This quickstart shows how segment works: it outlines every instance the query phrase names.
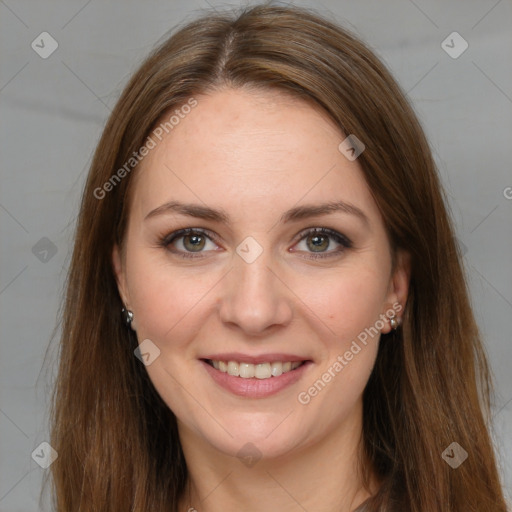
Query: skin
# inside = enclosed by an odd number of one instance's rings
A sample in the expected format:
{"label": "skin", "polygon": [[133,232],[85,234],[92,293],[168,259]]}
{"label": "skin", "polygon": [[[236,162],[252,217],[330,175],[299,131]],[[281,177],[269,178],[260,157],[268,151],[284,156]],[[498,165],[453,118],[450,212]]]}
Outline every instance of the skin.
{"label": "skin", "polygon": [[[175,414],[190,476],[190,496],[184,496],[180,511],[193,507],[200,512],[281,510],[351,511],[373,493],[379,484],[373,477],[370,489],[363,489],[358,468],[362,427],[362,394],[376,359],[379,336],[374,337],[306,406],[298,402],[298,394],[305,391],[350,347],[353,340],[396,303],[406,304],[410,268],[405,254],[398,253],[394,271],[384,223],[357,160],[350,162],[337,148],[345,137],[321,109],[277,92],[224,89],[196,97],[198,104],[146,157],[136,173],[124,252],[114,247],[113,260],[121,299],[134,314],[134,325],[139,341],[150,339],[161,353],[146,369],[159,394]],[[298,381],[273,396],[257,399],[237,396],[217,386],[198,359],[207,354],[222,352],[295,354],[313,362]],[[284,223],[280,219],[284,212],[295,207],[341,200],[356,206],[367,216],[368,224],[355,215],[340,211]],[[170,212],[144,220],[149,212],[171,200],[222,209],[229,217],[230,224]],[[196,259],[181,258],[179,253],[190,252],[190,239],[179,238],[166,248],[158,242],[168,234],[185,227],[203,228],[217,235],[217,240],[206,240]],[[333,229],[352,240],[352,248],[344,248],[331,237],[321,240],[330,257],[315,259],[315,245],[301,232],[312,227]],[[248,263],[235,252],[238,245],[250,235],[264,250],[254,262]],[[250,468],[235,455],[250,441],[262,457]],[[387,320],[380,332],[390,332]]]}

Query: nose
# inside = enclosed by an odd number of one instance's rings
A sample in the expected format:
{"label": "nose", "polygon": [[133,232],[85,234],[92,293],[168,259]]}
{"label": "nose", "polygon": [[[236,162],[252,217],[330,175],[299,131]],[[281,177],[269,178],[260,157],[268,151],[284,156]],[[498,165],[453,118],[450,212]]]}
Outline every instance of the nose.
{"label": "nose", "polygon": [[253,336],[265,335],[279,326],[285,326],[290,323],[293,315],[292,300],[293,294],[273,268],[272,263],[264,251],[254,262],[248,263],[238,256],[234,254],[234,265],[231,271],[225,277],[221,291],[219,314],[221,321],[232,328],[238,328],[246,334]]}

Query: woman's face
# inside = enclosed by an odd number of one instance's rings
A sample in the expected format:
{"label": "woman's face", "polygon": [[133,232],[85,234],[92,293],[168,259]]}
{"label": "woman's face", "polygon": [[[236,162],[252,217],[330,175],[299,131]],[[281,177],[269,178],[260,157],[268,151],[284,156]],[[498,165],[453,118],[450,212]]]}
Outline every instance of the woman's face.
{"label": "woman's face", "polygon": [[196,97],[197,103],[150,151],[137,169],[127,232],[125,258],[115,248],[113,256],[121,296],[127,307],[133,311],[135,328],[151,380],[160,395],[177,417],[181,436],[234,456],[250,442],[265,456],[272,457],[305,447],[350,429],[360,429],[362,395],[376,358],[380,333],[391,329],[385,312],[398,311],[406,299],[407,277],[402,261],[392,275],[390,248],[383,222],[358,163],[349,159],[337,148],[345,138],[324,114],[306,103],[272,91],[254,92],[230,89]]}

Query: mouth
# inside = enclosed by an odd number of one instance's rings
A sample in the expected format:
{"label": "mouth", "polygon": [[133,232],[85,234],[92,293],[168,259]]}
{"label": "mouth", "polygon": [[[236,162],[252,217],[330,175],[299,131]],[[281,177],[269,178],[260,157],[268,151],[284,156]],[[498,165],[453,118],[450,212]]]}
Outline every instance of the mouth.
{"label": "mouth", "polygon": [[229,355],[211,356],[200,360],[206,372],[217,385],[235,395],[253,399],[270,397],[291,386],[299,381],[313,364],[313,360],[306,360],[293,356],[279,355],[263,356],[258,358],[234,354]]}
{"label": "mouth", "polygon": [[234,377],[239,377],[245,379],[255,378],[261,380],[279,377],[281,375],[295,370],[306,363],[308,361],[283,361],[263,362],[254,364],[246,362],[227,360],[204,359],[205,362],[215,369]]}

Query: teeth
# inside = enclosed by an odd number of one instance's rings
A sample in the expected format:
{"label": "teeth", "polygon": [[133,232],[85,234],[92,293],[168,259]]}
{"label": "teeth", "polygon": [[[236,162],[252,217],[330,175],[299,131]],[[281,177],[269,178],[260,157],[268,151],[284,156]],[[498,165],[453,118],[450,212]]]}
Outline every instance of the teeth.
{"label": "teeth", "polygon": [[271,377],[271,368],[270,363],[263,363],[255,365],[255,377],[259,379],[266,379]]}
{"label": "teeth", "polygon": [[238,363],[233,361],[229,361],[227,367],[227,373],[230,375],[235,376],[239,376],[239,365]]}
{"label": "teeth", "polygon": [[272,363],[271,364],[271,372],[272,376],[276,377],[281,375],[283,373],[282,364],[281,362],[274,362]]}
{"label": "teeth", "polygon": [[255,376],[255,365],[247,363],[240,363],[239,368],[239,376],[243,378],[251,378]]}
{"label": "teeth", "polygon": [[248,378],[267,379],[273,377],[277,377],[284,373],[291,371],[301,366],[302,362],[278,362],[253,364],[249,363],[232,361],[224,361],[210,360],[214,368],[224,373],[227,373],[232,376],[237,376],[243,378]]}

